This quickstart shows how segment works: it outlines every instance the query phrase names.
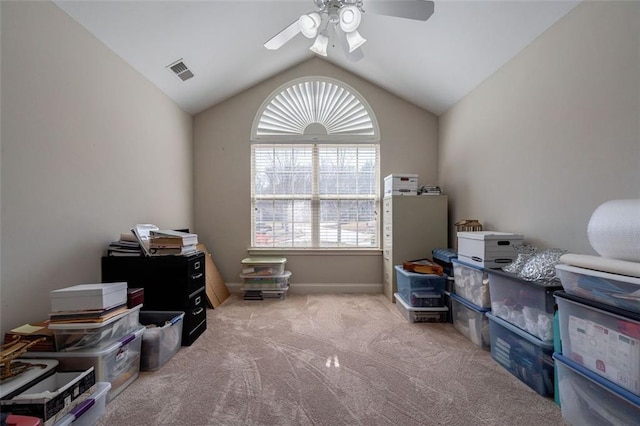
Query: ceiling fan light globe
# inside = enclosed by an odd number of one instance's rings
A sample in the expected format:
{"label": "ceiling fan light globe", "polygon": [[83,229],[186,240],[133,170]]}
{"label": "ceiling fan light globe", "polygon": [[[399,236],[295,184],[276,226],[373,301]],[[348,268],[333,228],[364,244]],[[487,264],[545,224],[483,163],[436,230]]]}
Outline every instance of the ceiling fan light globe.
{"label": "ceiling fan light globe", "polygon": [[364,44],[367,40],[361,36],[357,30],[354,30],[354,31],[346,33],[346,38],[348,43],[349,49],[349,53],[351,53],[357,49]]}
{"label": "ceiling fan light globe", "polygon": [[359,9],[355,6],[351,5],[352,6],[343,6],[340,10],[339,14],[340,28],[346,33],[352,32],[358,29],[361,19],[361,13]]}
{"label": "ceiling fan light globe", "polygon": [[301,32],[304,36],[308,38],[312,38],[316,36],[321,23],[321,18],[319,14],[315,12],[312,13],[301,15],[298,21],[299,27]]}
{"label": "ceiling fan light globe", "polygon": [[319,55],[327,57],[328,38],[326,35],[322,34],[318,34],[318,35],[315,40],[313,45],[310,48],[311,51]]}

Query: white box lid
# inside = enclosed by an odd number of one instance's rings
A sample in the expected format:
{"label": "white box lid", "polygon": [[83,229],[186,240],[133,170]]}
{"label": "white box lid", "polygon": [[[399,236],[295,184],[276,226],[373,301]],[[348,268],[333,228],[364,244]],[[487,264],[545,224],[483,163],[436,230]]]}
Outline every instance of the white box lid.
{"label": "white box lid", "polygon": [[114,283],[81,284],[51,291],[50,295],[52,299],[58,298],[81,297],[101,296],[104,295],[123,291],[126,296],[127,286],[127,282],[116,282]]}
{"label": "white box lid", "polygon": [[266,257],[254,257],[252,258],[246,258],[242,260],[242,264],[245,265],[249,264],[254,265],[260,265],[281,264],[285,264],[287,260],[286,258]]}
{"label": "white box lid", "polygon": [[463,232],[457,232],[457,238],[467,238],[477,240],[496,240],[503,239],[520,240],[524,238],[523,235],[511,233],[494,231],[467,231]]}
{"label": "white box lid", "polygon": [[385,180],[392,179],[397,178],[395,179],[402,178],[418,178],[418,174],[392,174],[385,177]]}

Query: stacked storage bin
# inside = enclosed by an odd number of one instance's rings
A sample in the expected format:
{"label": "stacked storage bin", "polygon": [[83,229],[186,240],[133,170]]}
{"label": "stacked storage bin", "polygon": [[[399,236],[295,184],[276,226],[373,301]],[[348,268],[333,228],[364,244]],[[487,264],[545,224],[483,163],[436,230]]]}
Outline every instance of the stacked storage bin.
{"label": "stacked storage bin", "polygon": [[549,282],[535,281],[528,281],[514,274],[495,269],[486,269],[490,286],[491,312],[487,314],[490,324],[491,346],[491,355],[494,360],[542,396],[554,396],[553,321],[555,309],[554,292],[563,288],[556,279]]}
{"label": "stacked storage bin", "polygon": [[410,322],[447,322],[448,309],[444,304],[444,290],[446,279],[445,275],[424,274],[412,272],[404,270],[402,266],[395,265],[397,288],[398,292],[394,294],[397,308],[404,317]]}
{"label": "stacked storage bin", "polygon": [[434,262],[442,267],[446,277],[444,296],[444,306],[448,307],[449,310],[448,315],[448,322],[453,323],[452,308],[452,301],[451,294],[455,292],[453,265],[453,259],[457,259],[457,253],[455,249],[449,248],[437,248],[432,251],[432,258]]}
{"label": "stacked storage bin", "polygon": [[[640,288],[640,278],[559,263],[555,268],[565,290],[555,294],[557,304],[562,353],[554,353],[558,377],[558,386],[563,419],[573,425],[628,425],[640,423],[640,300],[638,296]],[[640,265],[636,265],[632,270],[640,272]]]}
{"label": "stacked storage bin", "polygon": [[488,320],[485,314],[489,311],[491,306],[487,276],[484,268],[468,264],[458,259],[452,259],[454,278],[454,286],[455,292],[450,296],[452,300],[452,319],[454,327],[462,334],[479,347],[487,350],[490,346],[490,332]]}
{"label": "stacked storage bin", "polygon": [[243,288],[242,286],[244,300],[262,300],[266,298],[272,298],[285,299],[289,286],[289,280],[291,272],[285,270],[286,258],[264,257],[251,257],[242,260],[242,273],[240,277],[243,281]]}
{"label": "stacked storage bin", "polygon": [[[49,329],[53,330],[56,346],[56,352],[25,352],[24,358],[42,358],[58,360],[58,371],[64,372],[79,371],[94,367],[96,382],[106,382],[110,384],[106,397],[107,404],[138,377],[140,369],[142,339],[145,328],[139,322],[141,304],[127,309],[127,284],[123,283],[84,284],[51,291],[51,318],[62,318],[66,314],[71,321],[67,322],[61,321],[49,324]],[[103,311],[102,318],[92,322],[83,318],[93,318],[95,314],[90,311]],[[109,317],[109,312],[119,312]]]}

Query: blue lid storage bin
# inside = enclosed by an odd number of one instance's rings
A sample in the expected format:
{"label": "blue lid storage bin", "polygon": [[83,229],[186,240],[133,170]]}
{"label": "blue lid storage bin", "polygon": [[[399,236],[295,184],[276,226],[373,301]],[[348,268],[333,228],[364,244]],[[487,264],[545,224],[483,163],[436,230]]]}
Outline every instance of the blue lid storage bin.
{"label": "blue lid storage bin", "polygon": [[396,303],[395,303],[398,310],[409,322],[416,323],[440,323],[447,322],[448,314],[448,307],[433,307],[429,308],[411,307],[407,301],[398,293],[394,293]]}
{"label": "blue lid storage bin", "polygon": [[484,308],[491,308],[491,303],[490,290],[487,275],[484,268],[468,264],[456,259],[452,259],[455,283],[455,293],[468,300],[475,305]]}
{"label": "blue lid storage bin", "polygon": [[[446,277],[443,275],[424,274],[416,273],[404,270],[401,265],[396,265],[395,268],[396,272],[397,292],[403,297],[404,301],[411,305],[412,298],[411,297],[412,292],[419,291],[426,291],[430,292],[443,293],[446,281]],[[441,302],[441,306],[445,302]]]}
{"label": "blue lid storage bin", "polygon": [[488,349],[491,343],[490,340],[489,321],[486,314],[489,310],[477,306],[456,294],[450,294],[452,305],[452,320],[455,328],[462,334],[470,340],[476,345],[484,349]]}
{"label": "blue lid storage bin", "polygon": [[582,367],[561,354],[553,353],[556,364],[558,378],[562,417],[568,424],[584,426],[625,425],[636,425],[640,423],[640,398],[611,382]]}
{"label": "blue lid storage bin", "polygon": [[494,315],[490,312],[486,312],[490,325],[491,353],[493,359],[519,379],[542,396],[554,396],[554,378],[553,343],[544,342],[504,320]]}
{"label": "blue lid storage bin", "polygon": [[560,337],[563,355],[574,362],[640,397],[640,314],[624,310],[559,291],[555,295],[558,306]]}
{"label": "blue lid storage bin", "polygon": [[453,266],[452,259],[457,259],[457,250],[450,248],[436,248],[432,250],[432,258],[434,262],[443,267],[444,272],[448,277],[453,277]]}
{"label": "blue lid storage bin", "polygon": [[640,278],[599,271],[562,264],[556,265],[556,272],[561,281],[564,291],[571,294],[589,299],[615,307],[635,312],[640,314],[640,299],[632,296],[640,290]]}
{"label": "blue lid storage bin", "polygon": [[562,290],[562,286],[559,281],[544,282],[540,281],[528,281],[515,274],[505,272],[500,270],[485,269],[488,274],[491,300],[491,310],[493,314],[505,320],[536,337],[546,342],[553,342],[553,317],[555,310],[555,301],[552,293],[558,290]]}

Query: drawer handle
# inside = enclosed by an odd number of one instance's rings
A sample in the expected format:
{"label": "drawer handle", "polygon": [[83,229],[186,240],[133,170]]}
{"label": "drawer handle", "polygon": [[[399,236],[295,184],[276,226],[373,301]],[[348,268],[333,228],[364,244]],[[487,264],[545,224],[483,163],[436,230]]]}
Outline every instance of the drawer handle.
{"label": "drawer handle", "polygon": [[198,262],[194,262],[194,269],[200,269],[200,261],[196,261]]}
{"label": "drawer handle", "polygon": [[192,275],[192,279],[195,279],[193,280],[201,278],[203,275],[203,273],[198,273],[200,274]]}
{"label": "drawer handle", "polygon": [[201,307],[197,309],[192,312],[193,317],[194,316],[198,316],[197,315],[201,314],[204,309]]}
{"label": "drawer handle", "polygon": [[201,302],[201,296],[198,296],[195,300],[195,305],[199,305]]}

